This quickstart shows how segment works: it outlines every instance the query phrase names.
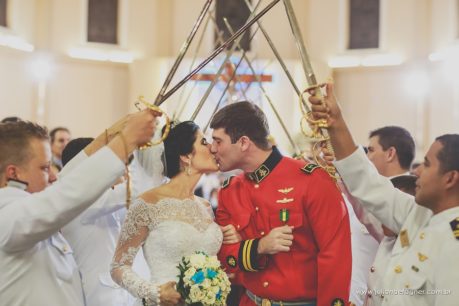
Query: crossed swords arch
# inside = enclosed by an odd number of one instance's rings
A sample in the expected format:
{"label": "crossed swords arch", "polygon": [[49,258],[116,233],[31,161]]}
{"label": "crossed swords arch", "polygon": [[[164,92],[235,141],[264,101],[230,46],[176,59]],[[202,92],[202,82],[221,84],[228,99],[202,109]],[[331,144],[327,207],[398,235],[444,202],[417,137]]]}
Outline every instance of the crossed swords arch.
{"label": "crossed swords arch", "polygon": [[[218,55],[226,50],[226,55],[213,80],[199,102],[190,119],[194,120],[201,110],[210,93],[216,84],[231,56],[238,47],[243,34],[253,25],[257,22],[257,27],[249,39],[251,42],[258,30],[262,32],[281,67],[299,98],[301,110],[304,118],[315,132],[307,135],[315,140],[317,144],[325,144],[329,151],[334,153],[329,138],[326,123],[322,121],[315,121],[309,116],[310,110],[304,98],[305,91],[301,92],[271,39],[259,20],[279,2],[283,2],[290,26],[301,60],[308,85],[308,90],[312,90],[316,96],[321,96],[321,91],[315,76],[292,5],[290,0],[274,0],[257,13],[255,13],[262,1],[260,0],[253,8],[249,0],[244,0],[251,13],[245,25],[235,32],[226,19],[225,25],[231,35],[226,41],[222,41],[221,33],[217,33],[217,38],[221,44],[211,54],[194,68],[191,68],[196,61],[198,50],[201,45],[205,30],[201,35],[188,74],[170,89],[166,91],[192,42],[199,28],[207,15],[205,23],[207,25],[209,21],[216,22],[210,10],[213,0],[207,0],[204,5],[190,33],[181,48],[175,61],[154,101],[154,105],[158,107],[168,100],[172,95],[184,85]],[[239,60],[235,65],[233,72],[204,129],[207,130],[210,120],[220,107],[232,80],[236,79],[236,72],[243,60],[247,62],[249,68],[253,74],[260,89],[281,126],[297,156],[302,156],[302,153],[294,141],[262,83],[260,78],[246,54],[246,50],[243,50]],[[178,112],[174,113],[175,118],[179,118],[188,99],[183,99],[185,91],[181,91],[179,102]],[[333,168],[322,164],[316,159],[317,163],[321,164],[330,175],[335,176],[336,172]]]}

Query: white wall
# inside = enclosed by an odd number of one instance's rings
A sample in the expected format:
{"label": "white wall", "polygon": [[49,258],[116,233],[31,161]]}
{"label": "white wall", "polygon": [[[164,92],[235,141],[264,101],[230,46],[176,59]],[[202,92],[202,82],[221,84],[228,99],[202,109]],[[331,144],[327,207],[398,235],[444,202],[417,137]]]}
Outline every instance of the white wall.
{"label": "white wall", "polygon": [[15,116],[30,119],[34,118],[33,111],[33,101],[36,94],[34,90],[35,86],[34,81],[28,69],[28,63],[31,59],[30,54],[18,51],[10,50],[0,47],[0,117]]}
{"label": "white wall", "polygon": [[[166,75],[206,0],[121,0],[119,49],[132,51],[136,58],[133,64],[104,63],[70,59],[67,55],[70,48],[94,45],[85,43],[86,0],[11,0],[9,9],[11,29],[0,30],[14,33],[36,46],[36,52],[30,53],[0,47],[0,117],[16,115],[33,120],[41,120],[51,127],[58,125],[70,126],[76,136],[93,135],[128,110],[133,110],[133,103],[138,95],[143,94],[152,102],[161,87]],[[387,124],[399,124],[409,129],[417,137],[421,155],[433,138],[442,133],[459,131],[459,93],[454,62],[429,62],[427,58],[430,53],[457,43],[457,10],[454,6],[456,0],[382,0],[381,45],[379,52],[400,54],[405,61],[403,65],[392,67],[366,67],[331,70],[326,63],[331,57],[344,54],[366,54],[358,51],[345,51],[347,32],[347,0],[292,0],[318,81],[325,81],[330,75],[334,76],[338,94],[351,127],[358,141],[364,143],[370,130]],[[260,32],[253,42],[254,50],[248,54],[267,72],[274,75],[274,82],[265,86],[293,135],[299,134],[299,113],[298,100]],[[262,18],[262,22],[294,76],[300,89],[304,90],[307,86],[282,2]],[[46,112],[43,117],[37,115],[38,95],[37,82],[30,73],[30,62],[42,55],[48,56],[53,66],[51,78],[47,81],[45,101]],[[416,72],[426,74],[431,88],[422,99],[405,85],[406,77]],[[200,31],[169,88],[188,72]],[[197,56],[201,60],[211,53],[213,46],[213,30],[209,27],[205,32],[204,42]],[[288,143],[275,118],[265,102],[273,133],[282,146],[288,147]],[[187,120],[206,88],[200,86],[182,117]],[[218,96],[216,91],[198,119],[204,125]],[[180,96],[180,91],[162,106],[170,113],[174,113]],[[271,2],[263,0],[261,8]],[[259,94],[252,92],[256,100]]]}
{"label": "white wall", "polygon": [[[37,121],[51,128],[58,125],[69,127],[75,136],[94,136],[128,111],[129,105],[128,95],[129,91],[129,65],[110,63],[103,63],[81,60],[72,60],[67,55],[69,48],[84,45],[84,20],[85,0],[63,0],[56,1],[48,0],[38,0],[36,1],[9,1],[13,4],[9,9],[12,29],[6,31],[14,33],[35,45],[35,51],[31,53],[0,47],[0,118],[15,115],[24,119]],[[40,115],[38,111],[39,103],[39,83],[32,71],[35,62],[44,57],[48,60],[51,70],[50,78],[45,81],[45,94],[43,98],[45,114]]]}

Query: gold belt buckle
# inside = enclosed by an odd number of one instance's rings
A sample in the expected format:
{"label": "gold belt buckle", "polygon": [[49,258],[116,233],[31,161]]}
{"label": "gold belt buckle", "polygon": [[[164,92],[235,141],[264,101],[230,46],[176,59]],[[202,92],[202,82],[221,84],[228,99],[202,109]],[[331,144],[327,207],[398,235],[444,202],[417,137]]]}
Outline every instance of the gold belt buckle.
{"label": "gold belt buckle", "polygon": [[269,299],[262,299],[261,306],[271,306],[271,303]]}

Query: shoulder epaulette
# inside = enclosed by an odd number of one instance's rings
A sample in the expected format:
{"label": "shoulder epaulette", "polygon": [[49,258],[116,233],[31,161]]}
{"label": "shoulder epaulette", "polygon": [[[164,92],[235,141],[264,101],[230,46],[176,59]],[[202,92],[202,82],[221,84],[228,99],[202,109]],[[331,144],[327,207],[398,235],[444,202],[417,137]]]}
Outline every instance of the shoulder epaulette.
{"label": "shoulder epaulette", "polygon": [[301,171],[305,172],[307,174],[312,174],[312,173],[315,169],[320,168],[320,166],[316,164],[310,163],[301,168]]}
{"label": "shoulder epaulette", "polygon": [[458,241],[459,239],[459,217],[457,218],[456,218],[450,222],[450,225],[453,232],[453,234]]}
{"label": "shoulder epaulette", "polygon": [[230,185],[230,183],[231,179],[235,176],[231,176],[227,178],[226,178],[221,185],[222,190],[223,189]]}

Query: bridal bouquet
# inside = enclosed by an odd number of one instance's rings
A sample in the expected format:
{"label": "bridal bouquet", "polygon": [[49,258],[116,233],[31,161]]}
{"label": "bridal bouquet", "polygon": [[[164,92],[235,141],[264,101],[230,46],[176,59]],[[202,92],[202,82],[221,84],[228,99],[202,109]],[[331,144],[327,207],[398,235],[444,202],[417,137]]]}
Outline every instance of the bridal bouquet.
{"label": "bridal bouquet", "polygon": [[209,256],[202,252],[198,252],[189,256],[183,257],[181,263],[177,266],[180,272],[179,279],[177,286],[177,290],[182,296],[188,305],[200,305],[204,306],[217,305],[226,305],[226,300],[230,290],[230,283],[225,271],[222,270],[220,263],[216,256]]}

